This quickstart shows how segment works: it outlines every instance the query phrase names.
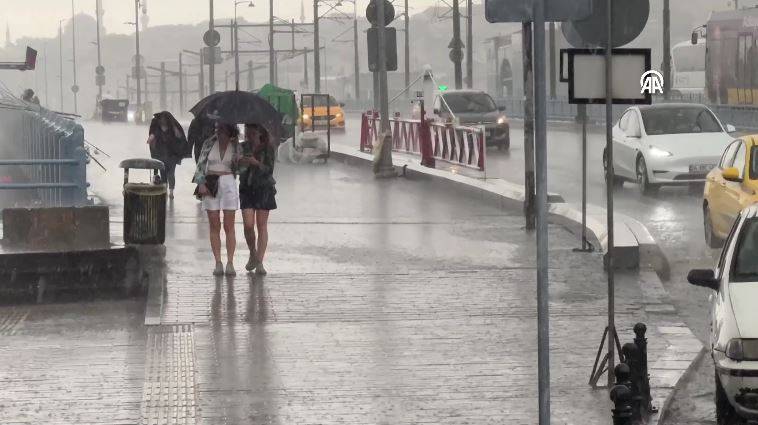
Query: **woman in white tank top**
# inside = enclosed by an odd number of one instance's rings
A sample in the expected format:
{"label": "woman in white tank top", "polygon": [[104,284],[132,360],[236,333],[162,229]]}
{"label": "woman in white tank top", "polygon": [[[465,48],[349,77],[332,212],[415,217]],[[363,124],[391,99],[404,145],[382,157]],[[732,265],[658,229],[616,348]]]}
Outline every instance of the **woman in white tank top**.
{"label": "woman in white tank top", "polygon": [[[232,276],[236,274],[233,264],[236,243],[235,226],[235,214],[239,206],[239,194],[236,183],[237,166],[240,155],[238,139],[239,131],[236,125],[216,123],[216,134],[205,141],[198,159],[197,167],[193,181],[198,185],[196,193],[202,198],[203,208],[207,212],[210,228],[210,243],[215,261],[214,275],[225,275]],[[221,257],[221,213],[223,209],[223,227],[226,238],[227,263],[225,269]]]}

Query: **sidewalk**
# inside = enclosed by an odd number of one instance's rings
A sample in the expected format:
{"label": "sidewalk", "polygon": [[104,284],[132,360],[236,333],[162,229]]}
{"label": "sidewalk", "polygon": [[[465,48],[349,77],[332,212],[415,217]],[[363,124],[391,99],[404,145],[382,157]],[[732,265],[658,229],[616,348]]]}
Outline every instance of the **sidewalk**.
{"label": "sidewalk", "polygon": [[[279,209],[271,214],[269,251],[266,263],[269,275],[263,278],[243,274],[247,253],[239,224],[236,279],[211,277],[212,260],[207,241],[207,225],[187,181],[190,166],[179,168],[177,199],[170,205],[167,243],[168,279],[160,325],[146,327],[144,365],[128,371],[144,370],[141,412],[143,423],[221,424],[432,423],[478,424],[487,423],[532,424],[537,423],[536,281],[534,236],[524,232],[520,211],[504,211],[464,190],[427,180],[375,181],[369,169],[331,162],[327,165],[298,166],[280,163],[276,171]],[[609,424],[610,406],[606,389],[591,390],[587,383],[606,320],[606,282],[600,254],[573,253],[578,241],[565,229],[550,225],[550,254],[552,411],[555,424]],[[622,344],[632,339],[631,327],[638,321],[647,323],[653,386],[673,386],[664,369],[680,367],[680,355],[700,351],[682,332],[675,313],[648,273],[617,276],[617,322]],[[113,202],[112,217],[120,219],[120,170],[111,170],[94,184],[105,200]],[[13,351],[34,336],[22,325],[0,345],[0,365],[21,365]],[[93,370],[87,378],[96,385],[83,391],[90,396],[118,399],[102,376]],[[45,369],[23,375],[31,382],[51,380]],[[0,400],[6,400],[25,390],[20,386],[0,391]],[[1,401],[0,413],[9,412],[7,402]],[[113,222],[114,231],[119,233],[121,223]],[[121,154],[114,141],[112,155]],[[87,408],[71,403],[69,410]]]}

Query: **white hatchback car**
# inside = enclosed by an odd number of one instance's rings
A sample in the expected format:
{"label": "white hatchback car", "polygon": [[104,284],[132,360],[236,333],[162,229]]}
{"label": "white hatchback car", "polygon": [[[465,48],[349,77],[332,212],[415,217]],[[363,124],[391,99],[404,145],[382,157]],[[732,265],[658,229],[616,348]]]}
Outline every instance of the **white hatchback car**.
{"label": "white hatchback car", "polygon": [[[732,125],[723,126],[710,109],[704,105],[667,103],[643,106],[635,106],[627,109],[613,129],[613,164],[615,185],[622,186],[624,181],[636,182],[643,194],[649,194],[662,185],[678,185],[704,182],[707,173],[716,166],[726,146],[735,139],[727,133],[735,131]],[[607,173],[607,160],[604,152],[604,165]]]}
{"label": "white hatchback car", "polygon": [[741,419],[758,420],[758,308],[756,304],[758,297],[758,204],[742,211],[735,222],[725,243],[716,269],[691,270],[687,278],[691,284],[710,288],[715,291],[711,296],[711,324],[710,341],[711,353],[715,366],[715,399],[718,425],[742,423]]}

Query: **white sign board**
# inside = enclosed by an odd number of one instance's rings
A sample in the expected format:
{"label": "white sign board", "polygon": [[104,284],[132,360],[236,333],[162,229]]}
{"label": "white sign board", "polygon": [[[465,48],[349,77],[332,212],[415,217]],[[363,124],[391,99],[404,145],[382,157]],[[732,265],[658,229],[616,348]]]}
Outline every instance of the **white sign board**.
{"label": "white sign board", "polygon": [[[603,49],[565,49],[568,55],[568,63],[569,103],[576,104],[602,104],[606,103],[605,53]],[[612,57],[612,95],[614,104],[652,104],[652,93],[643,91],[640,81],[642,76],[651,69],[650,49],[614,49]]]}

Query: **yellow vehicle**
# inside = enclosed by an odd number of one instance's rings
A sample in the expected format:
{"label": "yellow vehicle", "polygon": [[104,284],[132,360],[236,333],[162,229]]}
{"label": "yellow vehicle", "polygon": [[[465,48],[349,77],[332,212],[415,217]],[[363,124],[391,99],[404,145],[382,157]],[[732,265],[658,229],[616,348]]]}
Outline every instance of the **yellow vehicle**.
{"label": "yellow vehicle", "polygon": [[301,110],[302,110],[301,123],[303,129],[325,129],[329,123],[332,130],[345,131],[344,103],[338,102],[333,96],[329,95],[327,100],[327,95],[315,95],[305,94],[301,96],[302,101]]}
{"label": "yellow vehicle", "polygon": [[743,137],[734,141],[725,149],[718,166],[709,172],[706,177],[703,206],[704,218],[704,232],[707,245],[713,249],[722,246],[739,212],[748,206],[758,202],[758,135],[752,135]]}

